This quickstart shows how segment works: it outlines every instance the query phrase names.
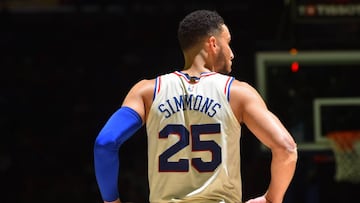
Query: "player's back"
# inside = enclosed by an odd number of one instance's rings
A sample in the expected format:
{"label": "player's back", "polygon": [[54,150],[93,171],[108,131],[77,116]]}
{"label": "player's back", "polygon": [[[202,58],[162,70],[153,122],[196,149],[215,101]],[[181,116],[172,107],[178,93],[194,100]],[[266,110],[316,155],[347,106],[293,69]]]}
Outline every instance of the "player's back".
{"label": "player's back", "polygon": [[230,202],[241,202],[240,152],[240,134],[241,128],[239,123],[232,111],[229,102],[229,88],[234,78],[217,73],[203,73],[200,78],[191,78],[181,72],[175,72],[157,77],[154,92],[154,100],[149,112],[147,122],[149,170],[150,202]]}

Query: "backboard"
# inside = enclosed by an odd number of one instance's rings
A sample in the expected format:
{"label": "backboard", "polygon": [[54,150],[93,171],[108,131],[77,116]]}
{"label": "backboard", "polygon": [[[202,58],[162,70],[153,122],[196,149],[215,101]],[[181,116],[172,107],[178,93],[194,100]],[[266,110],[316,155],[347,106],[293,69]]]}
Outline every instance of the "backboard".
{"label": "backboard", "polygon": [[256,55],[256,85],[259,92],[266,102],[270,110],[277,115],[294,137],[298,144],[299,150],[321,150],[331,148],[324,135],[333,130],[355,129],[360,127],[357,122],[357,117],[360,113],[360,84],[359,80],[360,72],[360,51],[343,51],[314,51],[292,52],[258,52]]}

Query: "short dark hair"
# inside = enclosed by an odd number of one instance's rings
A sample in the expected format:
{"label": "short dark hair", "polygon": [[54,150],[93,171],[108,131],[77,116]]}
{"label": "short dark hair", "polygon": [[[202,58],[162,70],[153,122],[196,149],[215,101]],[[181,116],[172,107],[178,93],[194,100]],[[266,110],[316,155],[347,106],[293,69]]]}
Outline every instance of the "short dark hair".
{"label": "short dark hair", "polygon": [[178,38],[182,51],[192,47],[204,37],[214,35],[222,31],[222,26],[224,22],[223,18],[215,11],[203,10],[196,10],[187,15],[179,24],[178,31]]}

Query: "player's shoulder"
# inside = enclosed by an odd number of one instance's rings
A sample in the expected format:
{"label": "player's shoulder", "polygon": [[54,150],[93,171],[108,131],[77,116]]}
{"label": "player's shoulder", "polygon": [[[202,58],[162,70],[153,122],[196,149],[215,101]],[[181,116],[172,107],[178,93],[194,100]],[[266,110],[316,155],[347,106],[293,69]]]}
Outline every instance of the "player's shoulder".
{"label": "player's shoulder", "polygon": [[155,83],[155,79],[141,79],[141,80],[137,82],[133,85],[132,90],[137,92],[141,94],[148,92],[153,91],[153,90]]}
{"label": "player's shoulder", "polygon": [[141,86],[146,86],[154,84],[156,80],[157,79],[153,78],[151,79],[142,79],[136,83],[136,85]]}
{"label": "player's shoulder", "polygon": [[147,79],[142,79],[133,86],[138,87],[142,89],[145,88],[145,89],[149,88],[151,89],[155,87],[153,86],[157,84],[155,83],[159,83],[162,79],[170,77],[174,77],[175,75],[172,71],[171,73],[167,73],[161,74],[158,75],[153,78]]}
{"label": "player's shoulder", "polygon": [[234,79],[230,88],[231,94],[235,94],[242,97],[242,98],[252,96],[259,96],[259,94],[257,90],[251,85],[247,82]]}
{"label": "player's shoulder", "polygon": [[240,88],[246,90],[254,90],[255,88],[247,82],[238,80],[239,79],[234,79],[232,85],[232,87]]}

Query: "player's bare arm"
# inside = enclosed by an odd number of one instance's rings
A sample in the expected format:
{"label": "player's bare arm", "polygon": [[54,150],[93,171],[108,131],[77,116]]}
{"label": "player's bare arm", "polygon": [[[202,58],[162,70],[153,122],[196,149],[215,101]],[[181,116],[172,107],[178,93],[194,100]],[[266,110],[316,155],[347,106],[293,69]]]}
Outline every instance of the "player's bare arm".
{"label": "player's bare arm", "polygon": [[273,203],[278,203],[282,202],[285,193],[294,173],[296,165],[297,155],[296,144],[291,136],[276,116],[269,111],[265,103],[257,91],[246,83],[237,81],[233,82],[231,94],[233,99],[231,99],[232,106],[238,107],[235,112],[240,122],[244,123],[262,143],[271,149],[272,156],[271,169],[271,179],[270,184],[265,196],[267,200]]}
{"label": "player's bare arm", "polygon": [[108,120],[100,132],[95,141],[94,148],[94,159],[95,171],[100,190],[101,190],[102,197],[105,203],[120,203],[117,185],[117,181],[119,164],[118,150],[122,144],[136,132],[144,123],[146,119],[147,110],[151,104],[154,85],[154,81],[150,80],[142,80],[132,87],[125,99],[121,108],[118,109]]}
{"label": "player's bare arm", "polygon": [[137,112],[139,114],[143,121],[143,123],[145,123],[147,116],[148,111],[151,105],[153,97],[155,82],[154,78],[153,80],[142,80],[133,86],[125,98],[123,102],[122,106],[126,106],[131,108]]}

